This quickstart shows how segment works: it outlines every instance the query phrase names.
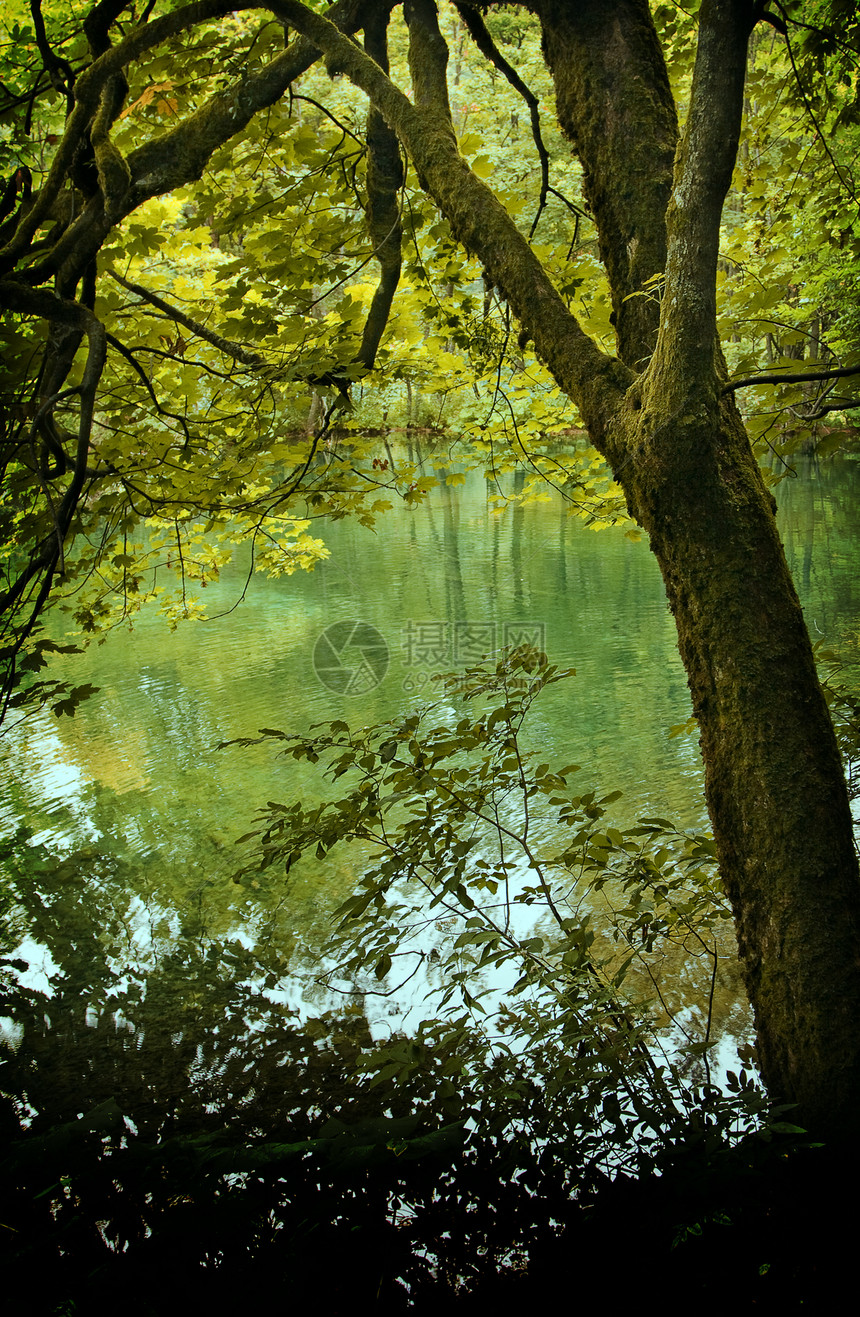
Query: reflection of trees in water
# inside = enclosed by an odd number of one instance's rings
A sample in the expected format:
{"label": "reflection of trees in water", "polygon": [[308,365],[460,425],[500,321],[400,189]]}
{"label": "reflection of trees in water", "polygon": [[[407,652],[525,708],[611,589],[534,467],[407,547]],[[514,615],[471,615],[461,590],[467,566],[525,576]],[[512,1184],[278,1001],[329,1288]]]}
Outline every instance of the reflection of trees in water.
{"label": "reflection of trees in water", "polygon": [[798,457],[793,463],[794,475],[787,476],[774,488],[779,510],[778,521],[788,560],[814,639],[825,636],[835,641],[845,625],[855,623],[860,609],[860,584],[856,569],[857,538],[860,531],[860,463],[834,459],[821,461],[811,454]]}
{"label": "reflection of trees in water", "polygon": [[[290,939],[274,935],[275,911],[258,917],[260,936],[254,941],[217,933],[224,913],[209,902],[216,885],[204,878],[168,907],[141,889],[141,864],[84,847],[58,861],[43,848],[27,848],[18,837],[17,862],[7,857],[2,946],[6,961],[3,1013],[12,1018],[17,1042],[4,1045],[2,1092],[35,1112],[34,1132],[112,1099],[132,1116],[141,1136],[154,1136],[185,1127],[216,1127],[219,1119],[252,1126],[284,1119],[291,1101],[306,1119],[296,1137],[306,1137],[311,1115],[307,1094],[319,1083],[321,1070],[339,1057],[340,1079],[329,1092],[334,1103],[361,1048],[371,1041],[362,1010],[348,1007],[341,1023],[322,1026],[317,1033],[336,1049],[327,1056],[298,1024],[297,1012],[284,1000],[294,983]],[[43,986],[25,986],[9,968],[9,958],[25,936],[31,940],[17,956],[19,970],[48,956],[53,967]],[[34,943],[40,948],[38,960],[26,949]]]}
{"label": "reflection of trees in water", "polygon": [[[234,940],[210,940],[191,920],[146,966],[112,966],[101,934],[105,909],[95,902],[68,939],[43,929],[63,962],[45,992],[16,985],[7,965],[4,1007],[19,1024],[18,1048],[2,1046],[4,1177],[0,1183],[4,1262],[27,1275],[33,1311],[60,1312],[70,1300],[92,1313],[113,1312],[120,1291],[124,1310],[139,1317],[185,1311],[191,1298],[213,1312],[231,1311],[252,1282],[269,1295],[289,1283],[291,1296],[315,1302],[327,1297],[376,1308],[389,1291],[414,1298],[420,1287],[495,1274],[500,1261],[553,1237],[582,1172],[582,1159],[553,1140],[523,1137],[551,1119],[542,1084],[518,1078],[515,1058],[494,1081],[505,1101],[494,1100],[492,1070],[462,1073],[482,1043],[463,1030],[455,1049],[447,1041],[388,1039],[422,1058],[405,1086],[386,1078],[371,1087],[359,1064],[373,1046],[361,1004],[301,1024],[290,1009],[265,995],[282,973],[277,957]],[[483,1128],[463,1155],[465,1112]]]}
{"label": "reflection of trees in water", "polygon": [[[298,1025],[297,1012],[267,996],[262,985],[281,981],[285,965],[271,949],[249,949],[237,940],[212,941],[182,931],[162,944],[148,966],[133,960],[109,964],[95,928],[81,930],[69,941],[61,970],[52,977],[47,993],[19,988],[6,993],[6,1010],[13,1014],[20,1037],[16,1051],[5,1058],[3,1089],[45,1116],[32,1127],[75,1118],[77,1113],[113,1098],[131,1116],[142,1136],[161,1136],[184,1129],[215,1128],[226,1119],[253,1128],[271,1128],[286,1117],[292,1102],[298,1112],[328,1060]],[[338,1052],[345,1070],[371,1038],[364,1017],[357,1011],[338,1027]],[[303,1126],[296,1129],[296,1137],[307,1137],[312,1116],[305,1107]]]}
{"label": "reflection of trees in water", "polygon": [[556,558],[556,587],[559,595],[563,595],[567,588],[567,547],[566,542],[569,513],[567,507],[562,502],[559,511],[558,546]]}
{"label": "reflection of trees in water", "polygon": [[[522,542],[525,523],[525,508],[519,501],[514,504],[512,516],[511,545],[511,567],[513,590],[513,605],[514,613],[521,613],[525,606]],[[525,470],[519,466],[514,473],[514,495],[521,496],[525,483]]]}
{"label": "reflection of trees in water", "polygon": [[[433,1096],[434,1065],[424,1089],[404,1098],[391,1082],[372,1089],[358,1081],[358,1060],[372,1042],[360,1008],[324,1016],[303,1027],[287,1007],[271,1002],[259,989],[261,974],[279,969],[237,943],[182,937],[143,974],[131,968],[121,977],[107,967],[97,935],[88,937],[88,966],[54,975],[49,995],[8,985],[3,1008],[15,1016],[21,1036],[17,1051],[2,1047],[4,1167],[0,1188],[5,1266],[28,1276],[28,1300],[34,1312],[114,1313],[120,1292],[122,1309],[136,1317],[186,1311],[192,1301],[215,1313],[232,1311],[252,1281],[269,1295],[284,1287],[305,1300],[338,1293],[348,1275],[351,1302],[364,1295],[372,1307],[395,1275],[433,1275],[426,1258],[433,1227],[418,1241],[404,1232],[390,1198],[402,1201],[404,1167],[412,1209],[440,1198],[434,1190],[464,1140],[448,1109]],[[484,1192],[492,1195],[492,1179],[485,1174]]]}
{"label": "reflection of trees in water", "polygon": [[445,483],[445,472],[438,472],[443,514],[443,565],[444,577],[445,621],[456,622],[469,620],[460,556],[460,500],[455,497],[452,488]]}

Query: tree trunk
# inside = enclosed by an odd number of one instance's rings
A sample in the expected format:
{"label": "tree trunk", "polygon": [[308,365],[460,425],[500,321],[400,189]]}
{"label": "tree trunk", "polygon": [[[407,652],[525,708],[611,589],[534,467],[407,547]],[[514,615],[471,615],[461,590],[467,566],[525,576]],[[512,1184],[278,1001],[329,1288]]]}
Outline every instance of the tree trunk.
{"label": "tree trunk", "polygon": [[674,157],[678,139],[678,122],[665,63],[646,0],[536,0],[532,6],[541,18],[544,52],[554,77],[558,118],[582,164],[585,190],[598,230],[600,256],[609,277],[619,358],[636,370],[646,365],[654,349],[659,319],[658,289],[645,289],[646,281],[662,274],[666,265],[666,210],[672,185]]}
{"label": "tree trunk", "polygon": [[[665,277],[655,354],[615,421],[625,438],[610,457],[634,518],[647,530],[664,579],[699,725],[708,805],[724,882],[735,916],[742,970],[755,1017],[761,1073],[773,1099],[796,1103],[800,1120],[818,1133],[850,1137],[860,1094],[860,883],[844,774],[803,618],[776,528],[773,502],[764,485],[732,398],[720,396],[726,370],[716,335],[715,277],[722,206],[736,158],[752,7],[747,0],[706,0],[701,12],[698,51],[688,120],[675,163],[671,198],[662,193],[670,120],[664,107],[668,81],[658,43],[642,34],[650,20],[644,0],[539,0],[545,46],[555,74],[559,119],[581,155],[606,265],[621,313],[631,292],[629,252],[660,258],[662,231]],[[620,354],[631,366],[650,329],[642,309],[634,322],[616,319]],[[630,185],[644,170],[653,178],[650,191]]]}
{"label": "tree trunk", "polygon": [[649,535],[662,572],[700,729],[706,793],[724,885],[732,905],[745,984],[755,1014],[760,1070],[772,1099],[797,1103],[801,1122],[821,1135],[853,1137],[860,1084],[860,889],[844,775],[827,707],[818,681],[809,638],[778,535],[772,505],[732,402],[694,408],[680,419],[666,418],[658,440],[643,444],[638,462],[624,482],[632,510]]}

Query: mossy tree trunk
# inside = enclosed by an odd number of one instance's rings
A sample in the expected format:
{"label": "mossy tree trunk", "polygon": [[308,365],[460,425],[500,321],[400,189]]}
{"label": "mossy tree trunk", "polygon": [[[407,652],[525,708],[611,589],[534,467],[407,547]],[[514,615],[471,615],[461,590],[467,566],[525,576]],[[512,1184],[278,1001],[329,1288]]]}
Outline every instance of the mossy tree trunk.
{"label": "mossy tree trunk", "polygon": [[[665,581],[701,735],[707,799],[725,885],[733,907],[747,991],[755,1013],[761,1070],[772,1097],[798,1103],[803,1119],[818,1131],[850,1133],[860,1098],[860,883],[843,771],[803,617],[776,528],[773,500],[765,488],[732,395],[723,393],[726,375],[716,329],[716,277],[720,218],[738,150],[748,38],[755,10],[748,0],[709,0],[703,5],[690,109],[666,205],[664,187],[671,121],[665,101],[668,84],[659,47],[648,38],[646,0],[548,2],[539,4],[549,58],[555,70],[560,120],[580,152],[618,311],[635,288],[628,253],[647,254],[639,279],[650,277],[664,230],[665,276],[653,355],[619,411],[617,425],[626,438],[612,461],[632,514],[647,531]],[[641,316],[632,327],[619,320],[619,353],[632,366],[651,329]]]}
{"label": "mossy tree trunk", "polygon": [[664,579],[699,726],[707,800],[725,886],[732,905],[747,993],[754,1009],[760,1067],[771,1097],[797,1103],[804,1122],[821,1133],[851,1132],[860,1094],[860,891],[850,815],[841,762],[801,610],[787,568],[771,505],[734,406],[728,401],[693,399],[679,418],[668,411],[655,383],[645,391],[638,460],[624,484],[632,511],[648,533]]}
{"label": "mossy tree trunk", "polygon": [[666,270],[666,211],[672,186],[674,157],[678,142],[678,121],[665,64],[646,0],[619,0],[609,4],[596,0],[539,0],[532,6],[541,19],[545,57],[554,77],[558,117],[582,164],[584,187],[597,226],[600,256],[609,277],[619,358],[635,370],[647,365],[655,345],[660,310],[657,291],[645,288],[646,282]]}
{"label": "mossy tree trunk", "polygon": [[[700,728],[707,796],[723,877],[735,915],[742,966],[756,1021],[761,1071],[773,1099],[797,1103],[798,1116],[810,1129],[833,1138],[852,1138],[860,1096],[860,882],[844,775],[807,633],[776,528],[773,507],[730,392],[716,329],[716,268],[721,210],[738,150],[748,37],[758,13],[753,0],[704,0],[690,110],[680,143],[668,78],[646,0],[533,0],[544,29],[544,50],[556,83],[559,119],[580,156],[614,302],[618,358],[600,352],[562,302],[527,243],[488,188],[470,172],[457,150],[444,88],[444,59],[432,0],[416,0],[408,7],[414,106],[317,18],[295,21],[372,99],[401,139],[423,182],[466,247],[479,256],[562,386],[579,407],[594,443],[606,456],[661,567]],[[640,295],[647,279],[665,274],[661,299]]]}

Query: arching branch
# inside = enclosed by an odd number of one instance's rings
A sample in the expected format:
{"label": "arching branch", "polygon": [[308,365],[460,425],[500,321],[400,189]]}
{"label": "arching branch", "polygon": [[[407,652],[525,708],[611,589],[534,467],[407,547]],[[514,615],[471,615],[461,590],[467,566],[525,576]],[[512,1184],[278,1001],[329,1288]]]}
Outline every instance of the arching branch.
{"label": "arching branch", "polygon": [[257,354],[249,351],[233,341],[225,339],[149,290],[124,278],[112,270],[106,270],[107,274],[124,288],[155,307],[176,323],[181,325],[228,356],[251,368],[265,365],[265,360]]}
{"label": "arching branch", "polygon": [[481,53],[500,71],[510,84],[522,97],[529,109],[532,134],[539,159],[541,174],[541,186],[538,205],[529,233],[529,239],[533,238],[549,194],[556,196],[576,217],[576,225],[583,218],[587,218],[586,213],[551,185],[549,181],[549,155],[542,138],[538,99],[511,64],[503,56],[496,45],[479,11],[467,3],[457,3],[456,7],[468,31]]}
{"label": "arching branch", "polygon": [[726,383],[722,390],[723,394],[729,394],[739,389],[764,384],[779,384],[822,381],[853,377],[860,375],[860,366],[853,366],[821,371],[781,373],[765,373],[746,377]]}
{"label": "arching branch", "polygon": [[23,218],[13,238],[0,253],[0,272],[9,271],[25,252],[38,227],[50,214],[52,206],[68,178],[78,151],[85,139],[106,84],[136,58],[161,42],[207,19],[222,17],[236,8],[236,0],[198,0],[198,2],[163,16],[149,24],[137,28],[119,44],[110,48],[76,79],[74,91],[74,107],[68,117],[63,137],[57,149],[46,180],[32,206]]}
{"label": "arching branch", "polygon": [[[27,279],[36,285],[59,273],[63,287],[72,285],[76,276],[96,254],[114,223],[131,213],[147,200],[200,178],[213,152],[241,131],[257,113],[278,101],[289,85],[319,59],[318,47],[301,37],[259,71],[220,90],[180,124],[130,152],[123,162],[108,141],[103,146],[102,170],[106,179],[117,184],[109,190],[115,202],[112,213],[106,213],[106,197],[95,195],[76,219],[69,223],[46,256],[27,270]],[[49,213],[74,164],[77,152],[114,64],[122,70],[121,51],[127,61],[144,52],[128,48],[131,38],[105,52],[78,81],[77,95],[89,94],[90,79],[99,90],[88,109],[77,103],[44,185],[4,251],[0,251],[0,269],[11,269],[26,249],[37,228]],[[362,0],[339,0],[328,13],[345,32],[357,28]],[[192,11],[205,10],[201,18],[218,17],[225,8],[224,0],[209,0],[166,17],[185,16],[185,28],[193,25]],[[147,26],[151,33],[158,27],[158,41],[175,34],[172,28],[159,28],[160,19]],[[266,6],[280,17],[280,7],[277,3]]]}

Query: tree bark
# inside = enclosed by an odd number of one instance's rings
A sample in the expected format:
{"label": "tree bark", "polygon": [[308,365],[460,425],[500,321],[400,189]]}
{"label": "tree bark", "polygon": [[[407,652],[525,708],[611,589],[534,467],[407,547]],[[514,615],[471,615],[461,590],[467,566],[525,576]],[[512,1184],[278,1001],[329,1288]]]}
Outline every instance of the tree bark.
{"label": "tree bark", "polygon": [[[737,153],[752,6],[745,0],[704,0],[689,116],[677,158],[667,217],[666,271],[657,347],[647,370],[629,392],[623,411],[629,459],[615,467],[631,512],[648,533],[664,578],[701,734],[706,793],[724,883],[735,915],[741,964],[755,1016],[761,1072],[773,1099],[796,1103],[802,1124],[828,1136],[851,1137],[860,1089],[860,884],[844,775],[807,632],[776,528],[773,500],[764,485],[737,410],[724,391],[725,370],[716,330],[716,273],[721,212]],[[603,186],[624,185],[615,175]]]}
{"label": "tree bark", "polygon": [[699,725],[706,793],[723,882],[732,905],[745,984],[754,1011],[761,1073],[772,1099],[797,1103],[800,1122],[820,1135],[852,1137],[860,1085],[860,889],[844,775],[828,711],[818,681],[809,638],[778,535],[772,507],[737,413],[730,403],[699,405],[680,418],[666,413],[652,393],[637,462],[623,481],[632,512],[648,533],[664,579]]}
{"label": "tree bark", "polygon": [[674,156],[678,138],[677,116],[662,52],[646,0],[538,0],[531,6],[541,19],[544,53],[555,80],[557,115],[582,164],[585,191],[597,226],[600,256],[610,279],[619,358],[636,370],[646,365],[654,349],[659,319],[658,289],[645,287],[647,281],[664,273],[666,262],[666,210],[672,184]]}

